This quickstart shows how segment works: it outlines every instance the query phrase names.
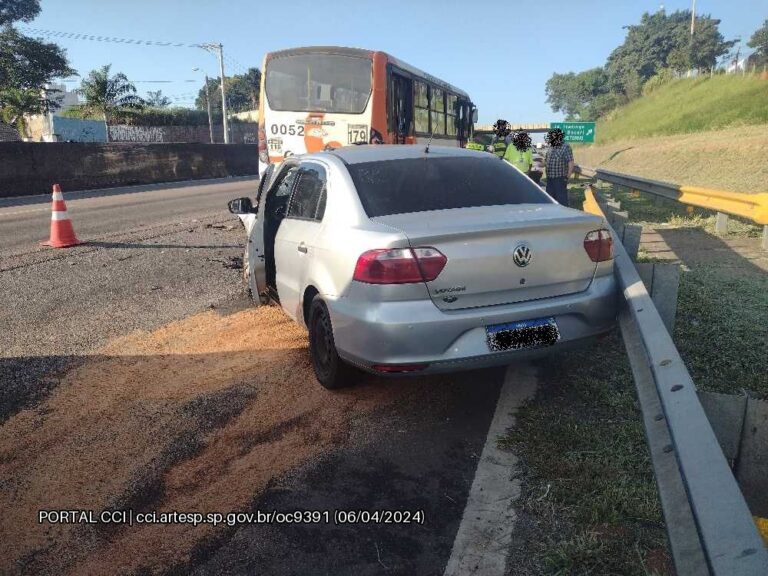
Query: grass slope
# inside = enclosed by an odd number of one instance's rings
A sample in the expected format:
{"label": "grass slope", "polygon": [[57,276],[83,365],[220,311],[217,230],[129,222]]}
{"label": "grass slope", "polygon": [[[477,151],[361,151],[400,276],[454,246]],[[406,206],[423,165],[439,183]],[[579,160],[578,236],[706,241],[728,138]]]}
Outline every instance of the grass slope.
{"label": "grass slope", "polygon": [[607,143],[622,139],[631,139],[664,135],[685,134],[748,125],[768,124],[768,82],[756,76],[721,75],[719,76],[675,80],[661,87],[649,95],[640,98],[614,111],[606,118],[598,123],[597,132],[600,142]]}
{"label": "grass slope", "polygon": [[583,166],[598,167],[663,181],[743,192],[768,192],[768,81],[752,76],[716,76],[696,79],[677,80],[615,111],[597,124],[597,143],[593,145],[574,146],[576,161]]}

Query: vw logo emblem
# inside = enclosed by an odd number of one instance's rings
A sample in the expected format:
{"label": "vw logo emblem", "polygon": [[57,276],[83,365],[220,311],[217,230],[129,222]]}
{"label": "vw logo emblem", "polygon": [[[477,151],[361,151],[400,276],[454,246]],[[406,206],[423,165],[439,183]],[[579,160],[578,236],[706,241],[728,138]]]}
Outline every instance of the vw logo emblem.
{"label": "vw logo emblem", "polygon": [[516,246],[513,252],[513,260],[515,264],[519,267],[526,267],[530,262],[532,258],[532,253],[530,247],[526,244],[523,243]]}

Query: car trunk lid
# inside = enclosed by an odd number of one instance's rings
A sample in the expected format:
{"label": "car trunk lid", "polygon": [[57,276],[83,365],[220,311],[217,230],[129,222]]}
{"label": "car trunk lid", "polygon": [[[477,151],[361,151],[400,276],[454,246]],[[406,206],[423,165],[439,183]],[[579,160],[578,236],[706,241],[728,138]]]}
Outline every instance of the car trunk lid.
{"label": "car trunk lid", "polygon": [[436,248],[447,257],[447,264],[436,279],[426,283],[433,302],[441,311],[506,304],[577,293],[588,289],[597,267],[586,252],[583,243],[588,232],[602,227],[599,218],[554,204],[529,204],[522,205],[476,207],[390,215],[371,219],[397,229],[406,235],[412,247],[429,246]]}

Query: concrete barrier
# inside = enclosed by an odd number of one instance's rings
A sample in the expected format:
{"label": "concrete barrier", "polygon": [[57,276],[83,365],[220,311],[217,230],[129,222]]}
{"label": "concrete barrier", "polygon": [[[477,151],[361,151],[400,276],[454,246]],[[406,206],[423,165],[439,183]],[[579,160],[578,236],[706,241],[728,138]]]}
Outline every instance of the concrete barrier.
{"label": "concrete barrier", "polygon": [[258,157],[257,146],[252,144],[153,144],[49,143],[0,142],[0,197],[24,196],[50,193],[52,183],[60,183],[64,191],[80,190],[118,186],[233,176],[254,175],[258,173]]}

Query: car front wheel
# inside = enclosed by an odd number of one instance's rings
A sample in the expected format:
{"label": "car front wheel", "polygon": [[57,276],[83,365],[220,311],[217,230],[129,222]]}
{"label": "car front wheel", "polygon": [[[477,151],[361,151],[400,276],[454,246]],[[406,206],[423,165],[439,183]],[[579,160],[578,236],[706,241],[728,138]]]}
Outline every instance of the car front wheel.
{"label": "car front wheel", "polygon": [[352,385],[359,374],[357,370],[343,361],[338,355],[335,345],[330,317],[327,307],[319,295],[316,295],[311,303],[308,322],[310,355],[317,380],[327,389],[336,389]]}

